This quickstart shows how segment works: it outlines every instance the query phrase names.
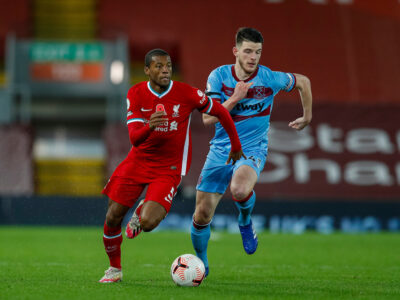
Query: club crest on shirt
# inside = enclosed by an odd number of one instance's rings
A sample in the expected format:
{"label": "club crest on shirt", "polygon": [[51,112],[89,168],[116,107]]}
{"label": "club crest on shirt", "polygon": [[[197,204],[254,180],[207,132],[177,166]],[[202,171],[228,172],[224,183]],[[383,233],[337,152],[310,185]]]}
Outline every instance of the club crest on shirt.
{"label": "club crest on shirt", "polygon": [[250,88],[247,95],[248,98],[253,98],[257,100],[261,100],[271,95],[273,95],[273,91],[270,87],[260,86],[255,86],[254,88]]}
{"label": "club crest on shirt", "polygon": [[178,105],[174,105],[173,108],[173,112],[172,117],[177,118],[175,117],[179,117],[179,112],[180,104],[176,104]]}
{"label": "club crest on shirt", "polygon": [[263,98],[264,94],[264,87],[256,86],[255,89],[255,98],[258,99]]}
{"label": "club crest on shirt", "polygon": [[198,95],[201,97],[203,97],[203,92],[201,90],[197,90]]}

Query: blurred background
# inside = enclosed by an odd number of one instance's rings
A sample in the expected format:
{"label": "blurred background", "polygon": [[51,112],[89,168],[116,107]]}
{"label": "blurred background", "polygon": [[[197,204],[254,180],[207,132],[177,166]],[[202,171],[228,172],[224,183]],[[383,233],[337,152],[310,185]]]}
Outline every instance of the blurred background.
{"label": "blurred background", "polygon": [[[101,0],[0,0],[0,224],[75,225],[103,225],[108,200],[101,195],[102,188],[116,166],[126,155],[130,148],[126,125],[126,93],[131,85],[147,79],[143,72],[145,53],[153,48],[162,48],[170,53],[174,66],[174,78],[203,89],[210,71],[220,65],[234,63],[232,51],[235,33],[240,26],[254,27],[261,31],[265,40],[261,63],[275,70],[304,74],[311,79],[314,103],[312,125],[301,132],[288,130],[287,123],[302,115],[301,103],[297,92],[281,93],[276,97],[271,122],[269,154],[266,166],[256,187],[257,201],[253,221],[258,228],[278,232],[303,233],[306,229],[328,234],[334,231],[351,232],[400,231],[400,0],[209,0],[195,1],[173,0],[167,1]],[[208,143],[214,132],[212,127],[204,128],[199,113],[195,113],[192,121],[193,159],[191,171],[184,179],[169,216],[164,220],[160,229],[179,229],[188,230],[194,208],[195,185],[208,151]],[[228,192],[219,207],[213,222],[214,230],[237,231],[236,213]]]}

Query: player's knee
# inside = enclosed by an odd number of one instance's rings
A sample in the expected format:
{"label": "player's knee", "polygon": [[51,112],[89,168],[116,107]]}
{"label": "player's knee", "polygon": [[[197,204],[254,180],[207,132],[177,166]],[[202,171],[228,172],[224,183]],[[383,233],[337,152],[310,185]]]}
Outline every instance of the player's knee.
{"label": "player's knee", "polygon": [[106,215],[106,224],[111,227],[116,227],[121,225],[123,217],[115,215],[112,210],[108,210],[107,214]]}
{"label": "player's knee", "polygon": [[143,215],[140,219],[140,223],[141,227],[144,232],[149,232],[156,228],[160,222],[162,220],[153,219],[155,218],[143,217]]}
{"label": "player's knee", "polygon": [[233,197],[238,200],[242,200],[246,198],[249,194],[250,192],[245,188],[241,186],[232,186],[231,188],[231,192]]}
{"label": "player's knee", "polygon": [[211,212],[207,207],[199,206],[200,207],[196,207],[196,208],[194,216],[194,220],[197,224],[202,225],[210,223],[211,220],[213,216]]}

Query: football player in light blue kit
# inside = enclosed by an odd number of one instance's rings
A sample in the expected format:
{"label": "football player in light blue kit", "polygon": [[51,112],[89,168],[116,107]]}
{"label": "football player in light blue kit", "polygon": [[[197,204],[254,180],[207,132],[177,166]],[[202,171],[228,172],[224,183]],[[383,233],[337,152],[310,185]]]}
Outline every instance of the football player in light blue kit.
{"label": "football player in light blue kit", "polygon": [[241,141],[245,157],[233,164],[226,164],[226,158],[230,150],[229,137],[216,118],[203,114],[203,121],[205,125],[215,124],[216,131],[205,164],[201,173],[197,187],[196,204],[191,231],[192,242],[197,255],[205,263],[207,277],[209,270],[207,255],[208,241],[210,237],[210,224],[218,204],[230,183],[230,188],[234,202],[239,211],[238,221],[244,249],[248,254],[252,254],[256,251],[258,243],[257,237],[251,221],[251,213],[255,204],[256,195],[253,189],[265,164],[268,150],[268,133],[274,96],[281,90],[288,92],[298,88],[302,102],[303,116],[289,123],[289,127],[300,131],[310,123],[312,116],[312,97],[310,81],[307,77],[297,74],[272,71],[268,68],[259,64],[263,42],[263,38],[260,32],[252,28],[240,28],[236,35],[236,44],[232,51],[236,59],[235,65],[225,65],[217,68],[211,72],[208,79],[206,92],[208,96],[220,102],[231,114]]}

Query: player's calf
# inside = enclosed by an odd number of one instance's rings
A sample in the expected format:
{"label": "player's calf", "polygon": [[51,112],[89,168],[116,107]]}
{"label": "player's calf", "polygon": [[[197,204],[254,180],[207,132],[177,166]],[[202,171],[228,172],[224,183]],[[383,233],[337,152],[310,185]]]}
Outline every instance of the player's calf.
{"label": "player's calf", "polygon": [[156,201],[155,201],[150,200],[145,202],[141,210],[140,217],[140,225],[143,231],[145,232],[149,232],[156,228],[160,223],[166,216],[167,214],[167,210],[164,205]]}
{"label": "player's calf", "polygon": [[201,225],[197,223],[193,220],[191,227],[191,238],[193,246],[196,252],[197,257],[198,257],[203,261],[205,268],[205,277],[207,277],[209,273],[209,265],[207,255],[208,242],[210,238],[211,231],[210,230],[210,223],[205,224]]}
{"label": "player's calf", "polygon": [[142,217],[140,220],[140,225],[141,229],[145,232],[149,232],[156,228],[159,224],[162,221],[152,218],[148,218]]}
{"label": "player's calf", "polygon": [[233,197],[234,202],[239,211],[238,221],[240,226],[244,226],[250,224],[251,220],[251,214],[255,205],[256,197],[255,193],[253,190],[247,197],[241,200],[237,200],[237,199]]}

